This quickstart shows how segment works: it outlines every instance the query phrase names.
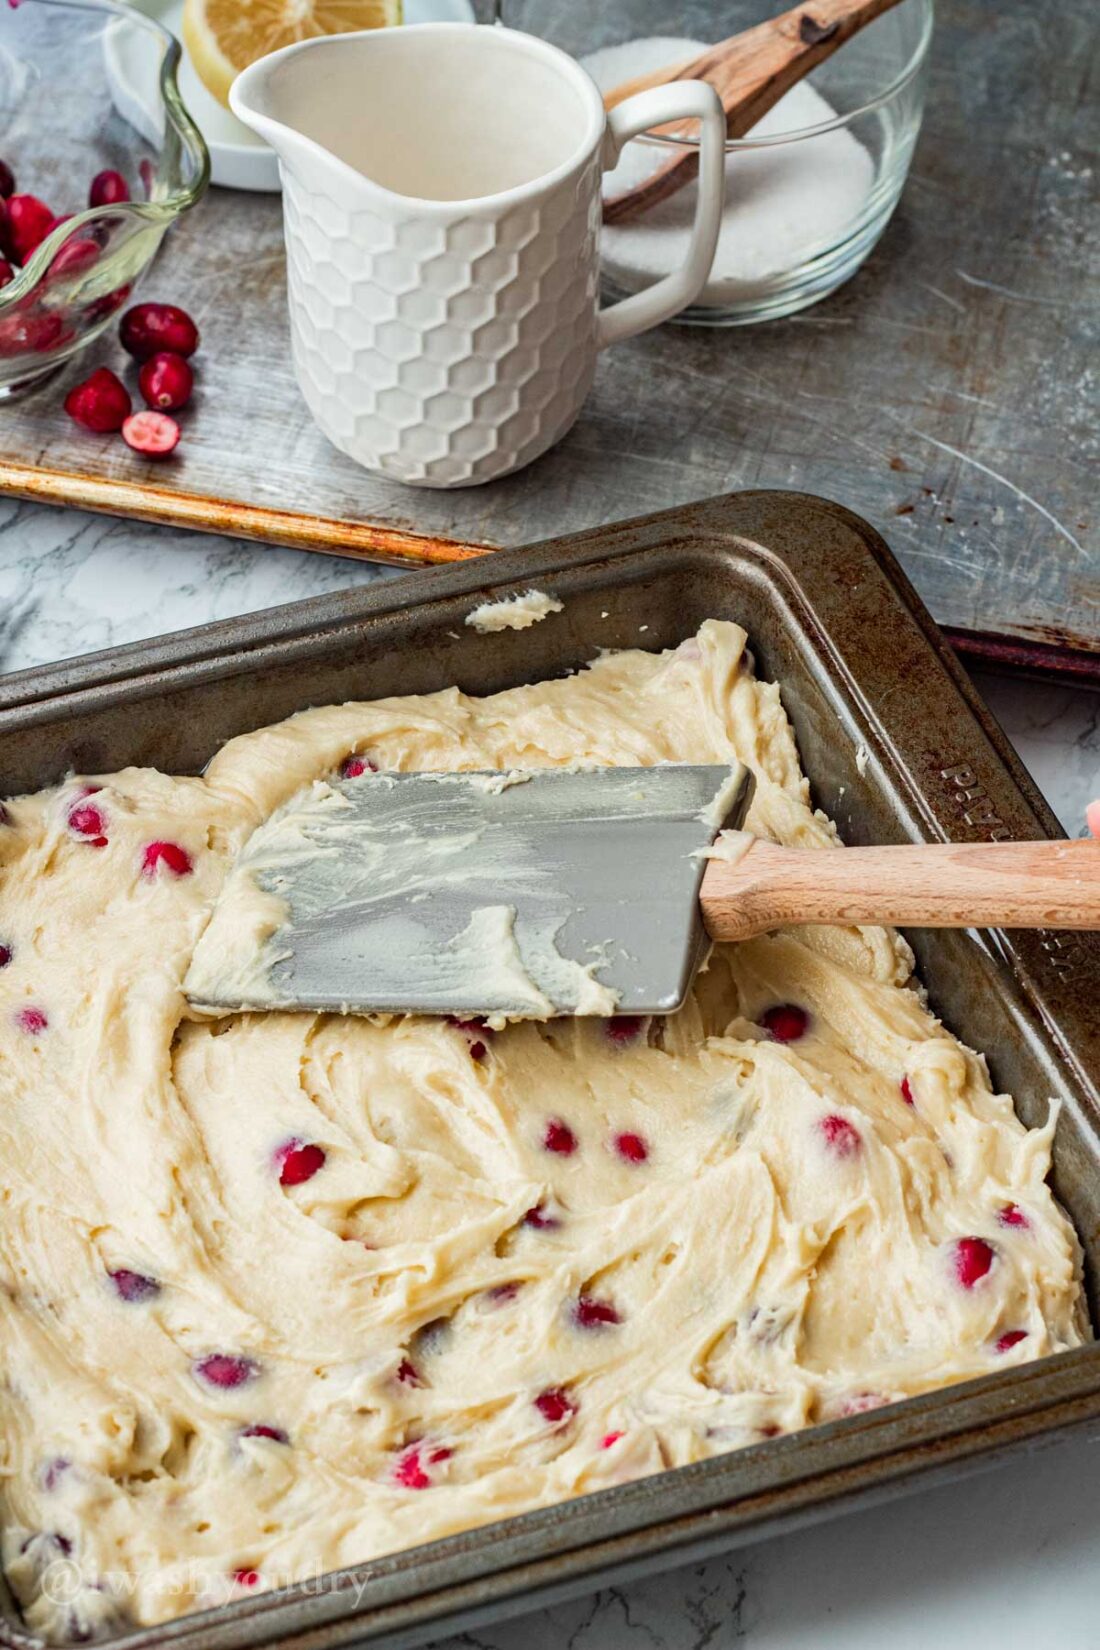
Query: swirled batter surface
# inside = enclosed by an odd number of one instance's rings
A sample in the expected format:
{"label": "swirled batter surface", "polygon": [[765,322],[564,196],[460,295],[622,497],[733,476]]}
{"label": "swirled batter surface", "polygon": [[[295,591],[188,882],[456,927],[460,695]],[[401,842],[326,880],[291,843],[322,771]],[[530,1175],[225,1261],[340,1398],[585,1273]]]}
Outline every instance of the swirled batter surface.
{"label": "swirled batter surface", "polygon": [[200,780],[139,769],[13,801],[0,828],[0,1496],[5,1567],[31,1627],[56,1640],[75,1639],[283,1583],[1075,1345],[1087,1337],[1075,1236],[1045,1184],[1053,1125],[1028,1133],[972,1054],[926,1012],[905,943],[885,929],[785,932],[716,953],[684,1011],[666,1022],[560,1021],[507,1027],[277,1014],[191,1020],[179,986],[232,856],[256,825],[305,784],[342,768],[511,769],[573,762],[745,761],[758,778],[749,828],[784,843],[838,850],[833,826],[812,809],[777,687],[755,681],[740,628],[713,621],[673,653],[605,656],[580,675],[473,700],[457,692],[314,710],[227,744]]}

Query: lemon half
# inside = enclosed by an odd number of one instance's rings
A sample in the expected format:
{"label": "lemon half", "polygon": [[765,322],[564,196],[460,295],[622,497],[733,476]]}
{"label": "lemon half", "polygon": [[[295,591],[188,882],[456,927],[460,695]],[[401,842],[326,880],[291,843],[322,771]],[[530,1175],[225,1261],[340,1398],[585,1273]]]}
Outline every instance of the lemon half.
{"label": "lemon half", "polygon": [[312,38],[400,24],[402,0],[185,0],[182,31],[184,43],[198,76],[212,94],[228,107],[229,88],[238,73],[260,58],[284,46]]}

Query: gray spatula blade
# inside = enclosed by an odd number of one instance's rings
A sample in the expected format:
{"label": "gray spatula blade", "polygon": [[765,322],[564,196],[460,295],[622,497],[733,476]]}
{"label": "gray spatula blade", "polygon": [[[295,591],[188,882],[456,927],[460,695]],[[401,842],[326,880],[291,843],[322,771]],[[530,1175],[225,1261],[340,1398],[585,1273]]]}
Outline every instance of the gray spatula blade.
{"label": "gray spatula blade", "polygon": [[192,1001],[206,1008],[306,1008],[315,1010],[544,1017],[563,1014],[669,1012],[681,1004],[707,945],[697,904],[705,851],[720,828],[740,824],[751,794],[751,774],[742,766],[672,764],[649,767],[462,774],[382,773],[318,785],[301,794],[253,834],[230,874],[184,986]]}

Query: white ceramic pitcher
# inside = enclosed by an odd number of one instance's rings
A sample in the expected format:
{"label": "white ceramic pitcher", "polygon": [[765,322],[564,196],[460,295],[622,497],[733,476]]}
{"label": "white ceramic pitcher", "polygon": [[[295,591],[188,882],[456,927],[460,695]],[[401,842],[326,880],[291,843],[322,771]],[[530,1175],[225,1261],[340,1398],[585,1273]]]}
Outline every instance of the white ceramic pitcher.
{"label": "white ceramic pitcher", "polygon": [[[598,88],[570,57],[537,38],[507,29],[469,24],[425,24],[310,40],[278,51],[241,73],[230,92],[233,111],[276,149],[281,163],[293,355],[301,391],[318,425],[337,447],[368,468],[417,486],[452,487],[488,481],[529,463],[571,428],[591,385],[599,349],[659,323],[692,302],[706,281],[715,250],[724,190],[724,116],[716,92],[701,82],[679,82],[641,92],[606,114]],[[699,118],[702,132],[699,201],[688,259],[680,270],[606,309],[597,308],[601,170],[613,166],[627,138],[681,116]]]}

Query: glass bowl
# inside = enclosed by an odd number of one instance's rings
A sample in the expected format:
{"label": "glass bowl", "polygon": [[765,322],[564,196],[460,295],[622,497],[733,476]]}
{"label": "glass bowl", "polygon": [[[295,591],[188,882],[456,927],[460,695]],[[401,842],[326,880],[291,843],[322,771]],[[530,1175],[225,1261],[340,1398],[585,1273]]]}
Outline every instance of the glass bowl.
{"label": "glass bowl", "polygon": [[[678,320],[698,324],[740,325],[789,315],[825,297],[856,272],[884,230],[901,194],[921,124],[934,0],[903,0],[837,50],[777,105],[751,135],[727,143],[725,213],[718,252],[705,292]],[[691,59],[693,43],[711,44],[760,22],[770,9],[759,0],[686,0],[671,10],[665,0],[611,0],[597,6],[574,0],[497,0],[497,13],[504,22],[551,39],[583,62],[603,89],[655,68]],[[669,200],[603,230],[601,253],[605,285],[613,295],[636,291],[683,261],[696,190],[691,184]],[[648,135],[628,144],[618,167],[605,182],[605,195],[615,194],[664,162],[675,142],[667,137]]]}
{"label": "glass bowl", "polygon": [[[166,29],[119,0],[27,0],[5,15],[0,33],[0,156],[15,173],[17,191],[41,197],[58,216],[55,226],[0,293],[0,398],[9,398],[38,384],[99,335],[130,296],[174,221],[201,197],[210,178],[206,146],[181,101],[177,85],[180,46]],[[103,37],[120,23],[149,33],[160,59],[158,142],[150,143],[114,110],[104,64]],[[107,168],[124,175],[134,198],[125,203],[86,209],[91,177]]]}

